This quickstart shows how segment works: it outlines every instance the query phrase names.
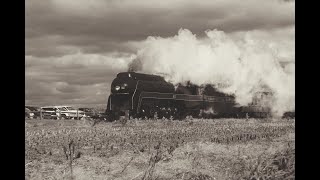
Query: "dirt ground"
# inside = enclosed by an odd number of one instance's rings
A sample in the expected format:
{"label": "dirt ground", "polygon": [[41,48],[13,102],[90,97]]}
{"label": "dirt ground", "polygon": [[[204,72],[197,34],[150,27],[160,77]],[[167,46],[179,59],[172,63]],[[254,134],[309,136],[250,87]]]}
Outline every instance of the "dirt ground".
{"label": "dirt ground", "polygon": [[229,179],[252,179],[261,177],[272,179],[294,179],[294,165],[295,161],[294,154],[295,137],[294,128],[294,120],[280,120],[276,119],[264,120],[251,119],[247,120],[224,119],[220,120],[203,120],[193,119],[184,121],[156,120],[137,120],[129,121],[125,124],[118,122],[107,123],[103,122],[93,125],[91,121],[82,120],[78,121],[72,120],[48,120],[44,121],[36,120],[26,120],[26,138],[25,175],[26,179],[75,179],[79,180],[98,179],[108,179],[112,180],[119,179],[133,180],[144,179],[212,179],[220,180]]}

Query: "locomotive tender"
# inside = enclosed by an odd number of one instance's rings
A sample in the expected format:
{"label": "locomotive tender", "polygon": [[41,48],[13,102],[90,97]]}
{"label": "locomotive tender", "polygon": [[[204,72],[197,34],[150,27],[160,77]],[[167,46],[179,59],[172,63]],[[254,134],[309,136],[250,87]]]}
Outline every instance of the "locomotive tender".
{"label": "locomotive tender", "polygon": [[145,74],[133,72],[122,72],[117,74],[111,85],[111,93],[108,99],[106,114],[113,120],[117,120],[120,116],[124,116],[138,118],[152,118],[156,116],[159,118],[169,118],[180,119],[184,118],[188,115],[192,115],[194,117],[242,117],[246,114],[250,113],[251,116],[267,116],[270,110],[257,105],[253,105],[249,107],[242,107],[237,104],[234,96],[219,92],[212,85],[198,86],[188,83],[184,86],[180,84],[176,87],[171,83],[166,81],[163,77],[156,75]]}

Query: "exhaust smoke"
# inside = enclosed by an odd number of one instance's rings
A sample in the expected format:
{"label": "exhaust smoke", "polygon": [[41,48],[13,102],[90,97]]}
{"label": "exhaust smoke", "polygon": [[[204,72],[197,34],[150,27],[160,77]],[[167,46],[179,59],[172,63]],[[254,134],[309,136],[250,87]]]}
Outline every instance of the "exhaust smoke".
{"label": "exhaust smoke", "polygon": [[205,84],[213,84],[222,92],[229,94],[235,94],[237,102],[241,105],[247,105],[251,102],[256,92],[265,91],[265,87],[273,92],[274,98],[270,106],[274,115],[280,115],[287,111],[294,111],[295,107],[295,85],[294,62],[283,67],[281,67],[279,53],[274,47],[267,43],[253,39],[248,34],[243,36],[240,40],[235,40],[231,37],[222,31],[216,30],[207,30],[205,38],[198,38],[190,31],[186,29],[180,29],[177,35],[165,38],[159,37],[149,37],[144,41],[141,49],[137,52],[136,57],[129,65],[129,70],[138,72],[164,75],[165,79],[175,84],[184,83],[188,81],[199,86]]}

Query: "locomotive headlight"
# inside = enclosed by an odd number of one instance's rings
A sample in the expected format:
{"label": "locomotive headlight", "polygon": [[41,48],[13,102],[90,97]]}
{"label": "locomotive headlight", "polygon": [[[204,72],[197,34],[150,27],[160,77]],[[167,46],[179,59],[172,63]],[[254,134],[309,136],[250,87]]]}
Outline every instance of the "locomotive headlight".
{"label": "locomotive headlight", "polygon": [[125,89],[128,85],[126,83],[122,85],[121,88],[121,89]]}
{"label": "locomotive headlight", "polygon": [[120,90],[120,86],[115,86],[115,90],[117,91]]}

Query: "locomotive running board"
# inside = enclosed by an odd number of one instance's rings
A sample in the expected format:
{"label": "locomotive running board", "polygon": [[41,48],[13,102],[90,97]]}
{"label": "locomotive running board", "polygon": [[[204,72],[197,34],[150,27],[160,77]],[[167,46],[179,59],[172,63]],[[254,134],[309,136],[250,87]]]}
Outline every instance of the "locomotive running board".
{"label": "locomotive running board", "polygon": [[169,99],[173,100],[175,95],[176,94],[171,93],[167,93],[151,92],[141,92],[139,96],[139,100],[137,108],[137,113],[140,110],[141,106],[142,99]]}
{"label": "locomotive running board", "polygon": [[195,101],[200,102],[198,101],[203,101],[203,96],[201,95],[192,95],[180,94],[168,93],[150,92],[141,92],[140,97],[139,95],[139,100],[137,108],[137,111],[139,111],[141,107],[141,103],[143,99],[166,99],[180,101]]}
{"label": "locomotive running board", "polygon": [[137,111],[139,111],[141,107],[141,103],[143,99],[168,99],[177,101],[181,101],[202,102],[219,102],[232,103],[234,102],[232,98],[228,97],[211,96],[201,95],[196,95],[180,94],[168,93],[150,92],[141,92],[139,96]]}

